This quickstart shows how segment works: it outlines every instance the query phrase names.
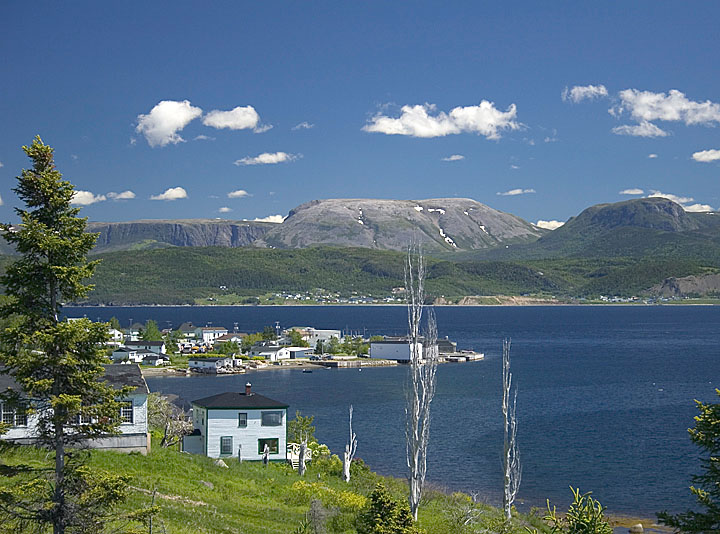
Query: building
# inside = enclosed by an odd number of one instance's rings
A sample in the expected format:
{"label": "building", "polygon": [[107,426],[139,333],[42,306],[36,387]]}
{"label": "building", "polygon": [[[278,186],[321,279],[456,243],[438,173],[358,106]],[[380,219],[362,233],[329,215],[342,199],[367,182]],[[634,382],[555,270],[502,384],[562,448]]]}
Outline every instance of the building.
{"label": "building", "polygon": [[272,461],[285,461],[287,457],[287,405],[251,391],[251,384],[247,383],[243,393],[235,392],[228,392],[192,401],[193,423],[193,433],[183,438],[183,451],[215,458],[232,457],[240,457],[244,460],[256,461],[261,460],[265,446],[269,447],[269,456]]}
{"label": "building", "polygon": [[195,329],[195,339],[199,342],[212,345],[216,339],[229,333],[227,329],[223,327],[199,327]]}
{"label": "building", "polygon": [[142,348],[137,348],[121,347],[113,351],[111,358],[115,363],[142,363],[144,358],[148,356],[159,356],[155,352]]}
{"label": "building", "polygon": [[164,341],[154,341],[138,340],[136,341],[126,341],[125,346],[131,349],[144,349],[152,352],[156,354],[166,354],[166,346]]}
{"label": "building", "polygon": [[228,357],[191,357],[188,361],[188,365],[189,369],[199,371],[197,372],[212,373],[216,373],[221,372],[221,369],[233,367],[233,359]]}
{"label": "building", "polygon": [[[140,452],[146,455],[150,450],[150,436],[148,432],[147,399],[149,391],[138,365],[109,364],[104,366],[105,370],[104,380],[116,389],[129,386],[134,388],[128,396],[122,399],[121,422],[118,435],[110,435],[87,441],[86,443],[90,448],[109,449],[124,452]],[[43,406],[33,405],[35,412],[28,414],[22,410],[11,408],[0,402],[0,412],[3,422],[11,426],[7,433],[0,435],[0,439],[25,444],[32,444],[36,438],[37,410],[43,410]],[[8,388],[17,391],[21,388],[10,375],[0,375],[0,392],[5,392]],[[32,399],[27,402],[33,404]]]}
{"label": "building", "polygon": [[[370,346],[370,357],[376,359],[381,359],[401,361],[409,361],[411,354],[411,343],[406,340],[387,340],[376,342],[372,342]],[[423,348],[422,343],[417,343],[416,349],[421,355]]]}
{"label": "building", "polygon": [[275,362],[283,360],[294,359],[308,358],[313,351],[313,349],[306,347],[280,346],[276,345],[270,345],[262,342],[252,346],[249,353],[250,357],[260,357],[270,361]]}
{"label": "building", "polygon": [[299,332],[303,340],[307,342],[311,347],[315,348],[320,340],[324,344],[329,343],[331,338],[341,339],[341,330],[327,330],[317,329],[313,327],[301,326],[298,327],[291,327],[284,331],[285,336],[289,336],[291,331],[295,330]]}

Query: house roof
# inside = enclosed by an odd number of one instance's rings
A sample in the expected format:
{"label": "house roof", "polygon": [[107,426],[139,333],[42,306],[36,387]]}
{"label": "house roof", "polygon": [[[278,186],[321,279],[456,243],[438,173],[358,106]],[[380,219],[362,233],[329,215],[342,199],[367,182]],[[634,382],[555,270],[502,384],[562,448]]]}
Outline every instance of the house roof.
{"label": "house roof", "polygon": [[256,393],[247,394],[236,392],[227,392],[193,401],[192,404],[207,408],[244,408],[249,409],[272,408],[288,408],[288,405]]}
{"label": "house roof", "polygon": [[[117,364],[108,364],[103,366],[105,370],[104,380],[110,385],[118,389],[125,386],[130,386],[144,393],[149,393],[148,387],[142,375],[142,373],[138,365]],[[8,389],[21,390],[20,386],[11,375],[0,374],[0,392],[4,392]]]}
{"label": "house roof", "polygon": [[188,361],[195,361],[210,362],[214,362],[231,359],[228,357],[190,357]]}
{"label": "house roof", "polygon": [[127,346],[155,346],[159,347],[165,344],[165,342],[163,341],[149,341],[140,340],[136,341],[128,341],[124,344]]}

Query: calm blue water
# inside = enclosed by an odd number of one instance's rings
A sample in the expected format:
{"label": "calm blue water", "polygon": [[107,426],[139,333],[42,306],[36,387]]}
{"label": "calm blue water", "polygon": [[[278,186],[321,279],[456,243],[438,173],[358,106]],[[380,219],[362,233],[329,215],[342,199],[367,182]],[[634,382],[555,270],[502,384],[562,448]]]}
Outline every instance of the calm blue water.
{"label": "calm blue water", "polygon": [[[613,513],[653,514],[665,508],[677,512],[693,505],[689,492],[690,476],[697,471],[697,451],[686,434],[697,411],[692,400],[715,401],[714,388],[720,384],[720,307],[531,307],[437,308],[439,334],[458,341],[458,346],[486,352],[485,361],[463,364],[444,364],[439,369],[432,424],[428,480],[442,487],[480,492],[491,504],[501,502],[501,463],[502,435],[500,358],[502,337],[511,337],[513,370],[518,388],[519,444],[523,462],[523,480],[519,496],[521,503],[543,507],[547,497],[560,507],[568,504],[571,484],[592,492]],[[354,405],[354,428],[359,438],[358,455],[383,474],[405,475],[403,398],[406,367],[384,369],[346,370],[319,370],[307,375],[295,370],[272,371],[229,377],[180,377],[147,379],[151,390],[178,394],[190,400],[226,390],[239,389],[250,379],[256,391],[291,404],[291,409],[314,415],[318,438],[337,453],[343,449],[346,438],[348,405]],[[278,320],[283,327],[298,325],[355,330],[369,334],[404,334],[407,314],[403,307],[352,307],[235,307],[68,308],[66,314],[106,320],[115,315],[123,325],[153,318],[163,327],[188,320],[198,325],[210,323],[231,328],[236,321],[241,331],[255,331]]]}

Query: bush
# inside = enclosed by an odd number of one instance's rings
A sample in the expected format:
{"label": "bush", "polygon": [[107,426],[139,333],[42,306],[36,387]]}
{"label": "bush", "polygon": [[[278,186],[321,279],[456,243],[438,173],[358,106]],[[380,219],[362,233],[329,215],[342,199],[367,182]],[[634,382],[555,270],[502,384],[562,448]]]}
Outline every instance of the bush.
{"label": "bush", "polygon": [[407,502],[394,500],[383,484],[379,482],[370,496],[370,501],[358,518],[357,523],[358,534],[420,534],[415,524]]}
{"label": "bush", "polygon": [[604,509],[600,503],[591,497],[591,493],[581,494],[579,489],[570,488],[574,496],[574,500],[564,517],[558,516],[555,507],[551,508],[548,500],[548,513],[544,519],[550,524],[551,530],[551,534],[613,534],[613,531],[604,517]]}

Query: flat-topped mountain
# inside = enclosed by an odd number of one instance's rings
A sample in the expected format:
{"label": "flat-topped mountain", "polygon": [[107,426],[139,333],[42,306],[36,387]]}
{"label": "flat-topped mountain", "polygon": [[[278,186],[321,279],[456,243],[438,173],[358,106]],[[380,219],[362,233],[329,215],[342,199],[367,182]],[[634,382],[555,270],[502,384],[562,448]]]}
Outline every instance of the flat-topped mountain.
{"label": "flat-topped mountain", "polygon": [[516,216],[493,209],[472,199],[454,198],[440,198],[423,200],[341,199],[315,200],[293,209],[283,223],[269,230],[255,245],[279,248],[301,248],[320,245],[361,247],[390,250],[404,250],[412,241],[419,242],[427,252],[440,251],[488,249],[508,243],[526,243],[534,241],[547,232]]}
{"label": "flat-topped mountain", "polygon": [[98,253],[129,249],[133,250],[170,247],[205,247],[209,246],[236,247],[249,246],[276,224],[262,222],[222,220],[218,219],[190,219],[186,220],[143,220],[111,223],[95,222],[88,223],[87,228],[89,232],[96,232],[100,234],[93,252]]}

